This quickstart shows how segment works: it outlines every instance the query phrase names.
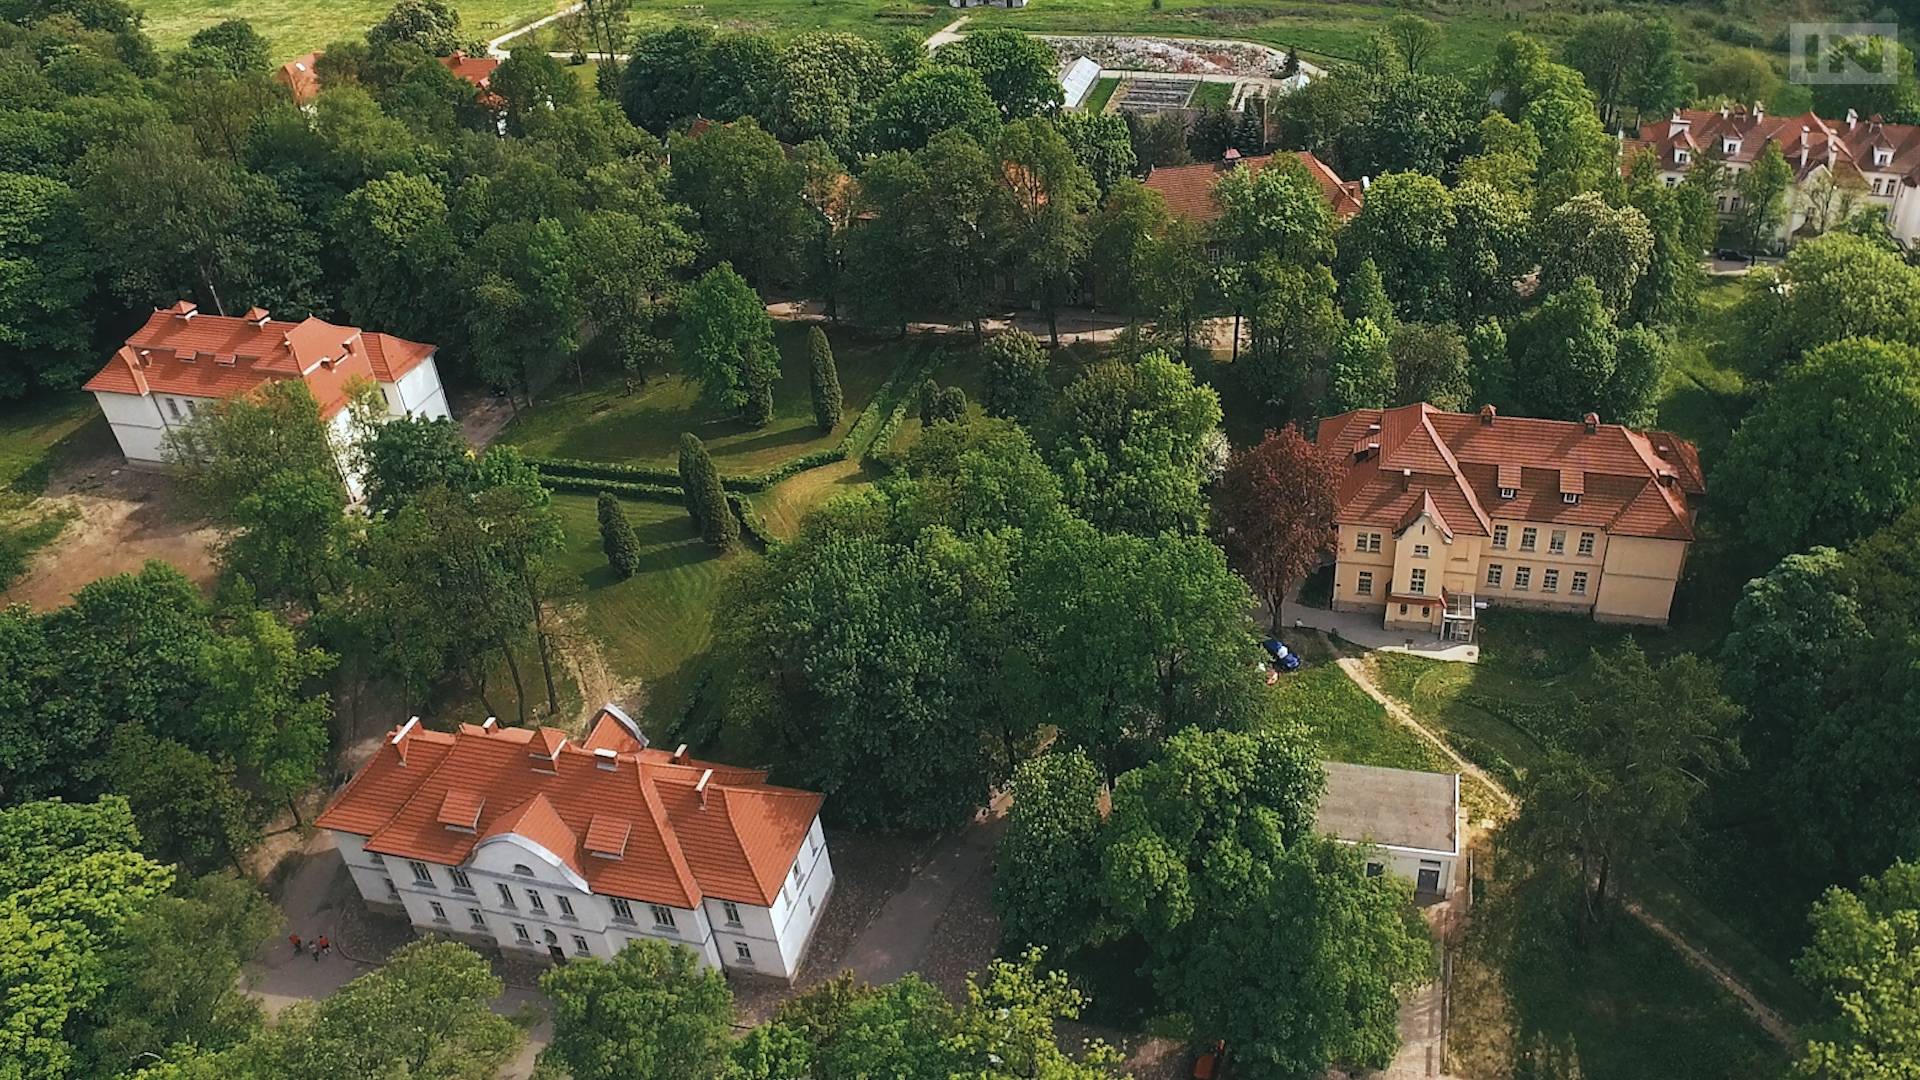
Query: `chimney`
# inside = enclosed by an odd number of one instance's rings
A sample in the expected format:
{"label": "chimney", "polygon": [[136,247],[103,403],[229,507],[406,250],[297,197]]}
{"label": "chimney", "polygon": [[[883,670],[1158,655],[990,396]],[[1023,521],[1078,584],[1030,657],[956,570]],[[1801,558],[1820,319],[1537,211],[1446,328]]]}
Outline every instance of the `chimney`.
{"label": "chimney", "polygon": [[685,760],[687,756],[688,744],[683,743],[678,746],[671,756],[670,761],[677,764]]}
{"label": "chimney", "polygon": [[1847,131],[1853,131],[1859,122],[1859,116],[1856,109],[1850,107],[1847,111],[1845,120]]}
{"label": "chimney", "polygon": [[1756,123],[1764,121],[1765,117],[1764,105],[1762,102],[1756,101],[1753,106],[1752,112]]}
{"label": "chimney", "polygon": [[190,321],[197,313],[197,305],[190,301],[182,300],[177,302],[167,310],[175,317],[183,321]]}
{"label": "chimney", "polygon": [[1371,182],[1370,176],[1363,175],[1360,182],[1363,193],[1370,190]]}
{"label": "chimney", "polygon": [[1404,491],[1410,490],[1412,471],[1404,468],[1401,471],[1401,489]]}
{"label": "chimney", "polygon": [[1489,427],[1493,426],[1497,413],[1495,406],[1491,404],[1484,404],[1479,411],[1480,422],[1482,426]]}
{"label": "chimney", "polygon": [[485,720],[481,726],[482,728],[490,731],[496,727],[498,722],[496,716],[489,715]]}
{"label": "chimney", "polygon": [[704,809],[707,805],[706,789],[714,771],[710,768],[703,772],[696,786],[695,791],[699,799],[700,808]]}
{"label": "chimney", "polygon": [[420,718],[416,715],[412,717],[391,736],[390,745],[394,746],[400,763],[403,768],[406,764],[408,738],[418,725]]}
{"label": "chimney", "polygon": [[1589,412],[1583,416],[1583,423],[1586,434],[1597,434],[1597,432],[1600,421],[1597,413]]}
{"label": "chimney", "polygon": [[1728,119],[1731,110],[1729,105],[1724,100],[1719,110],[1719,114],[1723,120]]}
{"label": "chimney", "polygon": [[1241,159],[1241,154],[1237,148],[1230,147],[1225,150],[1222,159],[1222,166],[1226,169],[1233,169],[1239,166]]}
{"label": "chimney", "polygon": [[244,316],[244,320],[258,327],[264,327],[269,318],[269,313],[266,309],[257,306],[249,308]]}
{"label": "chimney", "polygon": [[593,751],[596,761],[596,768],[607,771],[612,771],[618,768],[618,753],[610,748],[600,747]]}

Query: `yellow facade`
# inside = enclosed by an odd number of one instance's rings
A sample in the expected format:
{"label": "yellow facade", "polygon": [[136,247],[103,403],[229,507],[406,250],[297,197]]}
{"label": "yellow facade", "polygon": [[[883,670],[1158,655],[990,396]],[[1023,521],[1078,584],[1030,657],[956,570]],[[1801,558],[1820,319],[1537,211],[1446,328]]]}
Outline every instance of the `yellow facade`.
{"label": "yellow facade", "polygon": [[1424,515],[1399,532],[1384,527],[1341,525],[1332,600],[1337,611],[1381,611],[1385,627],[1441,631],[1444,617],[1443,593],[1500,606],[1588,614],[1601,621],[1665,625],[1688,545],[1687,541],[1611,536],[1601,527],[1497,519],[1493,536],[1446,535]]}

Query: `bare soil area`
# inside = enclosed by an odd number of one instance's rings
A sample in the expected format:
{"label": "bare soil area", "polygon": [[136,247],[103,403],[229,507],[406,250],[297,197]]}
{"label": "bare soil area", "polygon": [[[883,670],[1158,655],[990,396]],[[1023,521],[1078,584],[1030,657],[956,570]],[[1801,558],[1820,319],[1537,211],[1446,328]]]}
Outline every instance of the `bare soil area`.
{"label": "bare soil area", "polygon": [[216,573],[213,554],[219,533],[183,507],[176,479],[165,474],[127,468],[104,424],[86,434],[89,442],[56,467],[39,502],[74,514],[58,538],[36,553],[26,571],[12,587],[0,595],[0,604],[22,603],[40,612],[63,606],[79,588],[102,577],[139,570],[150,558],[168,562],[201,587],[210,587]]}

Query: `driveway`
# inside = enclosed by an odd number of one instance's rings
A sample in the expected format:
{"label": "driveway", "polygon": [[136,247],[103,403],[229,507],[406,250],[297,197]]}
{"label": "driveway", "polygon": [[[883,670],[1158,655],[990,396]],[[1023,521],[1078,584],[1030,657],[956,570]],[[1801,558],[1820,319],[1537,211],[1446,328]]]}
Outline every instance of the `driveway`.
{"label": "driveway", "polygon": [[956,895],[977,875],[991,873],[988,864],[995,843],[1004,829],[1008,797],[996,797],[993,807],[943,844],[906,887],[892,897],[854,942],[843,962],[861,981],[878,986],[895,980],[922,967],[933,943],[934,936]]}
{"label": "driveway", "polygon": [[[1340,612],[1289,602],[1284,609],[1285,625],[1315,629],[1333,635],[1367,650],[1404,653],[1429,659],[1473,664],[1479,661],[1480,648],[1478,644],[1447,641],[1419,631],[1386,630],[1382,627],[1380,616],[1368,613]],[[1256,604],[1254,616],[1257,625],[1263,629],[1269,625],[1266,604]]]}

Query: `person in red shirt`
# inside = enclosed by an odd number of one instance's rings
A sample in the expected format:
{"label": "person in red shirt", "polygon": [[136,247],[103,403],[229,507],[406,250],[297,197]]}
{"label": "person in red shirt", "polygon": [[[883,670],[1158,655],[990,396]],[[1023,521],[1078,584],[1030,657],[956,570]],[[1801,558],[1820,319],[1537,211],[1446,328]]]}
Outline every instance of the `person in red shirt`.
{"label": "person in red shirt", "polygon": [[289,934],[289,940],[295,953],[297,954],[303,951],[302,939],[297,933]]}

